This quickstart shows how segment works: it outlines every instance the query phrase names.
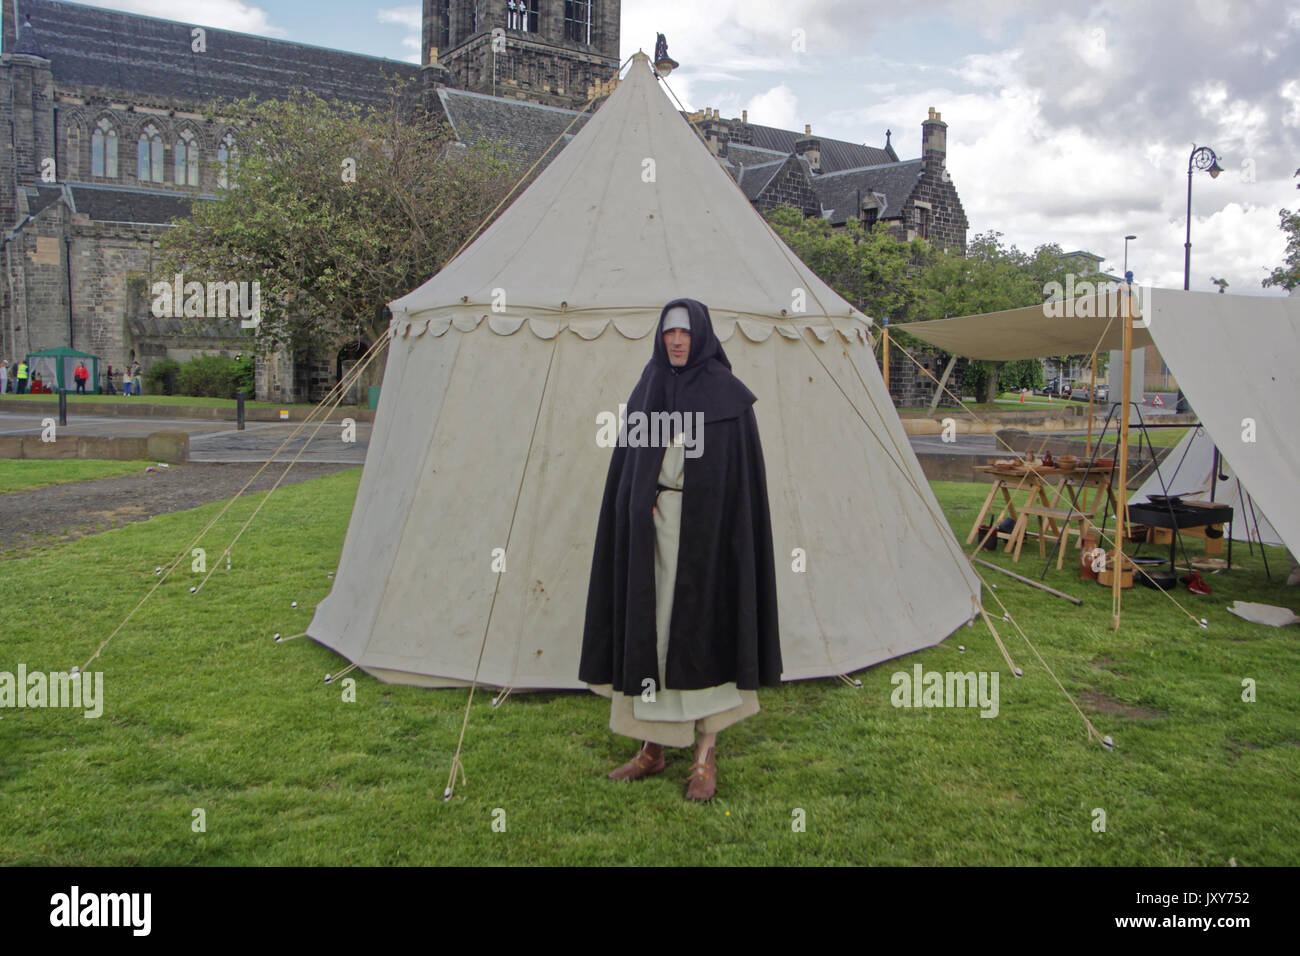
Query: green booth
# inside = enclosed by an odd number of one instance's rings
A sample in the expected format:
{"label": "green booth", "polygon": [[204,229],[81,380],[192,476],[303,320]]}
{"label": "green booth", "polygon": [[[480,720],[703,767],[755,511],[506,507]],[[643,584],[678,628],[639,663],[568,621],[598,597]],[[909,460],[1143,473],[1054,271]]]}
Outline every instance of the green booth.
{"label": "green booth", "polygon": [[86,394],[99,394],[101,390],[98,356],[65,347],[58,347],[28,354],[25,359],[28,366],[28,392],[32,394],[34,382],[40,376],[42,391],[57,392],[61,388],[66,388],[71,394],[77,391],[73,373],[79,362],[85,362],[90,373],[86,388]]}

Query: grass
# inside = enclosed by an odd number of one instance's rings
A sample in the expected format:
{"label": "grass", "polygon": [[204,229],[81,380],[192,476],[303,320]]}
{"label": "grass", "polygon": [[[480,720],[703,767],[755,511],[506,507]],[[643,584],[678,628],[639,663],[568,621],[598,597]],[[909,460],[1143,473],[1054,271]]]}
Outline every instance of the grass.
{"label": "grass", "polygon": [[18,460],[0,459],[0,494],[33,489],[51,485],[140,473],[153,462],[146,461],[86,460]]}
{"label": "grass", "polygon": [[[189,557],[89,668],[104,672],[104,713],[98,720],[62,708],[0,711],[0,863],[27,865],[717,864],[970,864],[1293,865],[1300,860],[1300,814],[1294,813],[1300,762],[1300,655],[1293,630],[1249,625],[1222,610],[1233,598],[1296,605],[1296,592],[1265,583],[1254,558],[1238,552],[1250,570],[1211,577],[1214,596],[1176,595],[1209,629],[1203,630],[1175,609],[1165,595],[1139,588],[1126,595],[1123,628],[1111,631],[1109,593],[1071,572],[1048,572],[1048,584],[1085,598],[1081,608],[1006,579],[985,596],[991,610],[1002,599],[1082,708],[1118,745],[1110,751],[1086,740],[1081,719],[1010,625],[998,626],[1025,678],[1015,679],[984,626],[963,628],[941,645],[859,673],[861,690],[832,679],[790,683],[761,695],[763,712],[720,736],[720,795],[711,805],[688,805],[681,797],[690,758],[670,750],[669,772],[635,784],[611,784],[603,774],[629,757],[636,745],[607,731],[608,703],[588,693],[515,694],[494,711],[485,692],[475,695],[463,760],[468,780],[447,804],[442,799],[467,693],[384,685],[357,671],[354,704],[320,678],[340,668],[340,657],[307,639],[276,645],[270,635],[299,633],[330,586],[360,474],[355,470],[281,489],[202,592],[190,596]],[[157,580],[153,568],[181,551],[217,509],[215,505],[131,525],[6,564],[0,600],[23,624],[7,630],[0,670],[61,671],[82,663]],[[1001,676],[999,717],[983,720],[974,709],[894,709],[890,676],[919,663],[928,670],[997,671]],[[946,515],[963,540],[987,487],[936,483]],[[238,504],[203,544],[217,554],[260,496]],[[1245,678],[1257,681],[1257,703],[1240,699]],[[1042,563],[1029,557],[1016,570],[1036,578]],[[1106,810],[1106,832],[1092,831],[1095,807]],[[791,830],[795,808],[806,812],[806,833]],[[505,833],[491,827],[497,809],[506,813]],[[194,832],[195,810],[203,810],[206,832]],[[888,558],[873,545],[863,565]]]}

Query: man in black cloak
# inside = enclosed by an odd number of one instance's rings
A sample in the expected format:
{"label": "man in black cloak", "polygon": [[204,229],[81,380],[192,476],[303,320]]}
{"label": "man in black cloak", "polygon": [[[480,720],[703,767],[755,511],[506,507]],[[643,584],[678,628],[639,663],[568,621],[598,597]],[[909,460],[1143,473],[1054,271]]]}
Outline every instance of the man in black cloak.
{"label": "man in black cloak", "polygon": [[655,335],[654,351],[626,405],[626,420],[612,455],[599,517],[588,596],[579,678],[611,700],[611,730],[645,741],[634,759],[609,775],[611,779],[638,779],[665,769],[663,746],[689,746],[700,733],[687,791],[687,799],[708,800],[716,793],[716,732],[758,712],[757,687],[779,685],[781,673],[774,558],[764,464],[753,407],[756,397],[735,377],[703,303],[679,298],[664,306]]}

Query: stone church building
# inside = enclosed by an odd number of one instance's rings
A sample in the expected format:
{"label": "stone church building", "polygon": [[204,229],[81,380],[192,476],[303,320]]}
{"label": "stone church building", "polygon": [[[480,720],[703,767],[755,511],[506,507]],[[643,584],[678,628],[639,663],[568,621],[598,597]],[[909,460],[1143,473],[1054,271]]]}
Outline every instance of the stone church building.
{"label": "stone church building", "polygon": [[[218,200],[227,186],[225,171],[238,155],[240,131],[207,113],[213,99],[272,98],[301,87],[325,98],[378,106],[393,79],[415,80],[460,143],[502,142],[525,167],[541,157],[589,100],[612,91],[620,62],[620,0],[423,0],[421,65],[50,0],[1,0],[0,100],[7,115],[8,140],[0,151],[0,234],[4,235],[0,305],[0,354],[10,359],[55,346],[72,346],[115,366],[252,350],[236,321],[189,322],[152,316],[150,285],[172,277],[156,274],[157,242],[174,218],[187,216],[194,203]],[[946,125],[933,109],[921,125],[921,156],[901,161],[887,132],[880,148],[756,124],[706,108],[687,115],[721,164],[760,212],[785,203],[839,226],[854,217],[871,227],[963,249],[968,224],[956,191],[945,171]],[[357,355],[354,343],[332,355],[276,356],[259,363],[257,397],[275,401],[319,400]],[[585,115],[557,145],[557,153],[581,128]]]}

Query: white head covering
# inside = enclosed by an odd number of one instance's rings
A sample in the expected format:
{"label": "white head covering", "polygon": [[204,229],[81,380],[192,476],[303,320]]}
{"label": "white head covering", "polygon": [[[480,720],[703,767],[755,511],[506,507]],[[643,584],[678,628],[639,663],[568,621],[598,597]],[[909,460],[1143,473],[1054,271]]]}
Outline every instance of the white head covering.
{"label": "white head covering", "polygon": [[673,329],[684,329],[689,333],[691,329],[690,319],[688,310],[683,306],[676,306],[668,311],[665,316],[662,331],[664,334]]}

